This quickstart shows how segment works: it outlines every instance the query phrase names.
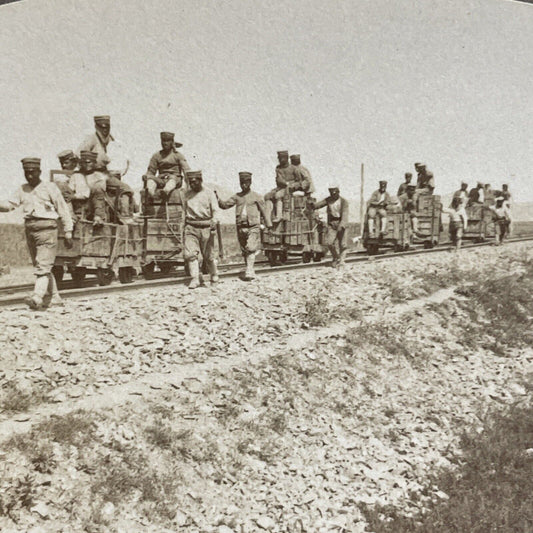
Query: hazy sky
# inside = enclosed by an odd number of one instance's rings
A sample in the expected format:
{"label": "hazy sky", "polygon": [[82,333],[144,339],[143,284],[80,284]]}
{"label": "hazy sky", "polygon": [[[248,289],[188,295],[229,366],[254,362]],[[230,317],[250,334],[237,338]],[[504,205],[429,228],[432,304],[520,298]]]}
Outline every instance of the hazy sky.
{"label": "hazy sky", "polygon": [[138,187],[151,154],[159,148],[159,131],[172,130],[184,145],[182,150],[193,168],[203,170],[205,179],[236,190],[238,170],[252,170],[257,191],[264,192],[272,188],[277,149],[301,153],[303,164],[310,169],[321,193],[332,177],[338,179],[347,197],[358,198],[360,165],[365,164],[367,198],[379,179],[388,179],[394,192],[415,161],[423,161],[434,172],[439,193],[454,191],[461,179],[489,181],[494,185],[509,181],[517,199],[533,200],[531,177],[533,166],[533,6],[501,0],[398,1],[382,0],[305,1],[243,0],[195,1],[93,0],[89,2],[65,0],[47,1],[28,0],[0,7],[0,123],[0,195],[7,195],[24,179],[19,160],[26,155],[42,156],[44,169],[59,167],[55,155],[63,149],[77,147],[86,133],[93,131],[93,114],[111,114],[113,134],[128,146],[133,163],[126,181]]}

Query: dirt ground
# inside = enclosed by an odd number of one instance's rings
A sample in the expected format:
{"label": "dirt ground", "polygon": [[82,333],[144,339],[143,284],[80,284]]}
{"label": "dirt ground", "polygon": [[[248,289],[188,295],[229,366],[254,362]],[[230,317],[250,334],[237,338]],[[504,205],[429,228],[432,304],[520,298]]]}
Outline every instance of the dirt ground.
{"label": "dirt ground", "polygon": [[4,310],[0,315],[0,468],[0,530],[4,532],[144,532],[367,531],[363,505],[395,505],[407,514],[422,511],[429,501],[448,497],[436,486],[428,485],[429,474],[440,468],[454,468],[450,456],[459,453],[459,437],[467,427],[483,432],[483,413],[529,399],[533,354],[530,345],[507,345],[492,337],[487,317],[477,316],[475,329],[469,330],[469,287],[481,278],[493,280],[522,272],[532,257],[533,246],[521,244],[433,254],[351,265],[340,271],[325,267],[298,272],[263,275],[253,283],[231,280],[192,292],[183,287],[168,287],[65,302],[65,306],[38,313],[22,310]]}

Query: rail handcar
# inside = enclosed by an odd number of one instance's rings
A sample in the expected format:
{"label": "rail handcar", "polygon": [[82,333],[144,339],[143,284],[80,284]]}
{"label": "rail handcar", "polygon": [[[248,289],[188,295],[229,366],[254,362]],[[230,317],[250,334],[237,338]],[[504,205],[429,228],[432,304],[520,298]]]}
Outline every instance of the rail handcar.
{"label": "rail handcar", "polygon": [[418,195],[417,202],[417,211],[418,229],[417,233],[413,235],[413,243],[418,244],[422,242],[425,248],[431,248],[439,244],[440,240],[440,236],[442,229],[442,206],[441,197],[437,195],[425,194],[423,193]]}
{"label": "rail handcar", "polygon": [[463,240],[470,240],[476,242],[482,242],[489,238],[495,238],[495,226],[492,212],[487,202],[484,204],[473,204],[466,207],[466,212],[468,220],[467,224],[467,228],[463,235]]}
{"label": "rail handcar", "polygon": [[400,206],[391,206],[387,208],[387,223],[386,232],[380,236],[380,224],[378,219],[374,225],[374,232],[370,235],[368,224],[368,210],[365,218],[363,236],[363,245],[370,255],[374,255],[378,252],[380,248],[392,248],[396,251],[406,250],[410,247],[412,240],[411,222],[409,214],[403,212]]}
{"label": "rail handcar", "polygon": [[263,251],[270,265],[285,264],[290,256],[299,256],[304,263],[308,263],[312,261],[320,262],[326,253],[324,227],[313,208],[314,199],[308,195],[301,195],[287,190],[283,199],[283,213],[282,220],[273,225],[272,230],[263,230],[262,235],[262,243]]}
{"label": "rail handcar", "polygon": [[149,198],[145,188],[142,193],[143,219],[143,234],[142,271],[146,278],[154,274],[156,266],[163,273],[168,273],[177,266],[183,264],[182,250],[183,212],[179,191],[174,189],[167,200],[161,197],[161,190],[157,190],[153,198]]}
{"label": "rail handcar", "polygon": [[[129,198],[125,198],[119,191],[110,188],[106,196],[106,222],[96,228],[88,218],[87,201],[73,201],[75,220],[72,249],[65,246],[63,228],[59,226],[58,247],[55,263],[52,271],[57,281],[61,281],[67,269],[76,285],[81,285],[88,273],[96,274],[99,285],[108,285],[117,274],[121,283],[129,283],[141,268],[141,260],[143,248],[143,237],[142,226],[131,218],[133,208]],[[62,171],[51,171],[49,178],[63,186],[66,172]]]}

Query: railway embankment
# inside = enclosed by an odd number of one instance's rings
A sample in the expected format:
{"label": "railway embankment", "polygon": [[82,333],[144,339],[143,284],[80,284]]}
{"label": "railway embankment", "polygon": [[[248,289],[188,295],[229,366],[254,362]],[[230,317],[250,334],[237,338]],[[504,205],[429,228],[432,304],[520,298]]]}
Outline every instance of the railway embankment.
{"label": "railway embankment", "polygon": [[[518,477],[513,487],[520,498],[509,492],[509,474],[531,472],[527,428],[501,425],[510,409],[528,410],[532,386],[533,246],[526,244],[399,258],[382,263],[353,264],[343,270],[321,269],[267,275],[250,284],[230,279],[216,288],[190,292],[182,286],[66,302],[64,307],[37,314],[24,310],[4,310],[0,316],[1,389],[0,394],[0,432],[3,474],[0,484],[0,530],[5,531],[151,531],[206,531],[219,533],[270,531],[430,531],[427,523],[446,522],[446,507],[474,521],[490,506],[490,493],[500,491],[505,512],[484,514],[504,531],[516,531],[524,522],[532,494]],[[488,463],[477,510],[466,506],[468,487],[462,490],[458,480],[469,471],[471,452],[497,440],[504,447],[503,435],[515,435],[511,470],[500,472],[507,462],[478,455],[476,471]]]}

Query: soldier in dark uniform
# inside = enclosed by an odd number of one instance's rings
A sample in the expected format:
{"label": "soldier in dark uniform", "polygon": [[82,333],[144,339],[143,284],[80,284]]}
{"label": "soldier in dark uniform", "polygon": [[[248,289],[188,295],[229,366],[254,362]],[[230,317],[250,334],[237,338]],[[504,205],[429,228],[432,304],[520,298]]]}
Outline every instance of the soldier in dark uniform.
{"label": "soldier in dark uniform", "polygon": [[370,236],[374,236],[374,227],[375,219],[379,216],[381,222],[380,225],[380,235],[384,235],[386,233],[387,223],[387,216],[386,207],[392,204],[392,199],[386,190],[388,181],[382,180],[379,183],[379,189],[373,192],[368,203],[368,229]]}
{"label": "soldier in dark uniform", "polygon": [[289,163],[289,155],[288,151],[277,151],[279,165],[276,166],[276,174],[275,178],[277,187],[265,195],[265,200],[273,203],[272,211],[274,215],[271,222],[276,223],[282,219],[283,209],[283,198],[286,192],[288,183],[296,181],[296,176],[295,167]]}
{"label": "soldier in dark uniform", "polygon": [[160,136],[162,149],[154,154],[150,160],[146,175],[145,175],[148,194],[153,197],[157,189],[161,189],[161,193],[167,198],[173,190],[177,188],[181,188],[185,174],[190,168],[184,156],[175,148],[183,146],[181,144],[174,141],[175,133],[167,132],[161,132]]}
{"label": "soldier in dark uniform", "polygon": [[418,162],[414,164],[417,175],[417,182],[416,184],[417,188],[422,188],[425,181],[426,165]]}
{"label": "soldier in dark uniform", "polygon": [[325,199],[317,203],[313,206],[315,210],[320,209],[327,206],[327,226],[326,243],[332,256],[332,265],[335,267],[340,267],[344,265],[347,252],[347,228],[349,213],[349,204],[347,200],[340,196],[340,190],[338,184],[331,184],[328,188],[329,192],[329,196]]}
{"label": "soldier in dark uniform", "polygon": [[468,184],[466,181],[462,181],[460,189],[455,192],[454,191],[453,197],[455,198],[456,197],[460,199],[463,206],[466,206],[468,198],[468,194],[467,187],[468,189]]}
{"label": "soldier in dark uniform", "polygon": [[469,194],[468,205],[479,204],[484,204],[484,187],[482,182],[478,182],[476,186],[470,190]]}
{"label": "soldier in dark uniform", "polygon": [[415,235],[418,231],[417,203],[416,185],[410,183],[407,187],[406,192],[399,196],[399,200],[401,204],[402,208],[404,212],[409,214],[411,223],[411,227]]}
{"label": "soldier in dark uniform", "polygon": [[400,185],[398,189],[397,196],[399,197],[403,194],[407,192],[407,189],[411,182],[412,177],[412,173],[405,173],[405,182]]}
{"label": "soldier in dark uniform", "polygon": [[301,191],[307,194],[311,194],[315,192],[313,183],[310,172],[307,168],[301,165],[301,158],[299,154],[294,154],[290,156],[290,161],[295,170],[295,179],[293,182],[289,182],[288,187],[293,191]]}
{"label": "soldier in dark uniform", "polygon": [[237,235],[241,250],[246,263],[246,271],[244,275],[244,280],[251,280],[255,278],[254,266],[256,254],[258,253],[261,244],[260,227],[262,217],[265,223],[266,227],[271,228],[271,223],[265,208],[265,203],[263,197],[257,193],[251,190],[252,176],[251,172],[239,172],[239,178],[241,190],[226,201],[220,200],[217,193],[218,204],[221,209],[229,209],[236,206],[236,219]]}

